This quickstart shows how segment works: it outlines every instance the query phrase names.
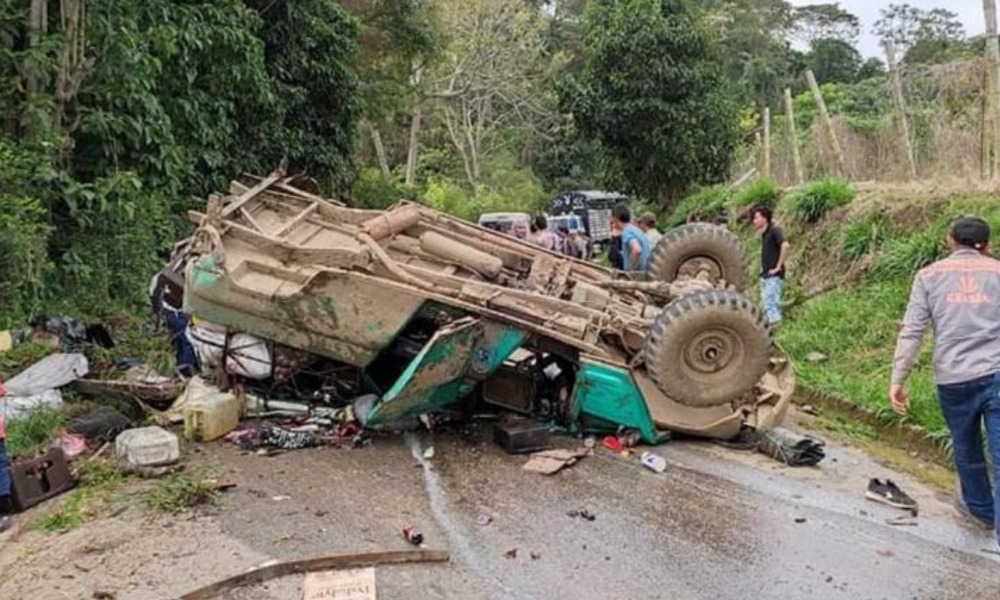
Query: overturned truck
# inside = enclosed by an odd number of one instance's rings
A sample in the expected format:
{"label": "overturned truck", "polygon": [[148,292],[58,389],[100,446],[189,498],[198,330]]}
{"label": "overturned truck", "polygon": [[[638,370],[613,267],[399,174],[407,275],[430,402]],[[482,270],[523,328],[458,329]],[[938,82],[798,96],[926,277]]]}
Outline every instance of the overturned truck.
{"label": "overturned truck", "polygon": [[357,418],[368,428],[403,428],[427,414],[458,412],[481,403],[556,421],[576,432],[636,428],[647,443],[659,443],[674,432],[728,440],[747,427],[765,431],[781,422],[794,389],[791,364],[774,343],[758,308],[741,292],[746,283],[745,254],[736,236],[722,227],[690,223],[666,234],[656,246],[648,275],[636,277],[563,256],[407,201],[383,211],[355,209],[295,187],[277,173],[265,178],[247,177],[232,183],[228,194],[210,197],[206,211],[189,214],[198,226],[184,257],[184,311],[198,318],[341,366],[331,372],[350,381]]}

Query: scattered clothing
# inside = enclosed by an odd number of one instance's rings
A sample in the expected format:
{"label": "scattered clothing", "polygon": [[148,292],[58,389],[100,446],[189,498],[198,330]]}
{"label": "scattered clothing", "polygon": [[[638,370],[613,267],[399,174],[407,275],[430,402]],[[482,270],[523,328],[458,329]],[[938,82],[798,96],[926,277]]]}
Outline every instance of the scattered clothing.
{"label": "scattered clothing", "polygon": [[814,466],[825,458],[825,445],[823,441],[807,436],[801,435],[783,428],[774,428],[768,431],[756,433],[756,446],[759,451],[792,467],[809,466]]}

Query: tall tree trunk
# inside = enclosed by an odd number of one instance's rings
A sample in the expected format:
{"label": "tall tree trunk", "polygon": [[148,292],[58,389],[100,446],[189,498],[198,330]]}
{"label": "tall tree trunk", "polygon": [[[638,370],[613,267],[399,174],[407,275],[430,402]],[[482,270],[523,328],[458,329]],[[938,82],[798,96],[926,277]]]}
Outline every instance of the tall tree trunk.
{"label": "tall tree trunk", "polygon": [[421,124],[424,98],[419,94],[415,97],[412,115],[409,137],[405,183],[409,186],[415,185],[416,179],[416,170],[419,147],[419,139],[421,131]]}
{"label": "tall tree trunk", "polygon": [[415,64],[412,70],[410,82],[414,93],[414,97],[409,136],[405,182],[408,187],[416,184],[416,171],[419,148],[419,141],[422,124],[423,105],[425,98],[421,88],[422,72],[422,67]]}
{"label": "tall tree trunk", "polygon": [[386,178],[391,177],[391,172],[383,141],[379,131],[375,124],[370,121],[366,120],[365,125],[369,132],[379,165],[381,171]]}
{"label": "tall tree trunk", "polygon": [[65,133],[64,120],[67,106],[76,97],[88,66],[85,56],[85,11],[84,0],[60,0],[60,16],[61,28],[64,40],[60,52],[54,92],[55,100],[52,117],[53,127],[58,133]]}

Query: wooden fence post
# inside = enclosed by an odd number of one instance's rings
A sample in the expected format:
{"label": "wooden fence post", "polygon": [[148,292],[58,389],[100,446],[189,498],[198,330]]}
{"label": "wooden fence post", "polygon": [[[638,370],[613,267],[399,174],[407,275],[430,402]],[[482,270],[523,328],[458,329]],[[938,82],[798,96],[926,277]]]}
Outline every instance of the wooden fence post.
{"label": "wooden fence post", "polygon": [[786,122],[786,135],[791,151],[793,164],[797,185],[803,185],[805,182],[804,172],[797,139],[796,124],[795,124],[793,103],[790,88],[784,89],[784,107]]}
{"label": "wooden fence post", "polygon": [[823,96],[813,73],[811,70],[806,70],[806,75],[808,83],[817,105],[822,125],[825,131],[839,169],[839,175],[845,178],[849,178],[845,159]]}
{"label": "wooden fence post", "polygon": [[896,109],[900,136],[903,142],[907,157],[910,179],[916,179],[917,175],[913,146],[910,139],[908,119],[906,113],[905,102],[898,65],[896,61],[895,47],[892,39],[888,37],[885,41],[885,46],[890,79],[890,86]]}

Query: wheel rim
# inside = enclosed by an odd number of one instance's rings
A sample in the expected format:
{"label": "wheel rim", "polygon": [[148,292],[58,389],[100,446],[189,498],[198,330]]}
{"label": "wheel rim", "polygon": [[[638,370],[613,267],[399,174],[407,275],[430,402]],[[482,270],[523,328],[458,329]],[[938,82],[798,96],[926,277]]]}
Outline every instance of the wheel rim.
{"label": "wheel rim", "polygon": [[702,273],[707,273],[710,281],[717,281],[723,278],[723,271],[721,265],[709,256],[696,256],[684,260],[679,266],[677,270],[677,279],[692,278],[699,278]]}
{"label": "wheel rim", "polygon": [[701,332],[692,338],[684,350],[684,364],[693,372],[700,375],[714,375],[726,370],[730,366],[741,360],[745,353],[745,346],[743,341],[737,333],[727,328],[714,328]]}

